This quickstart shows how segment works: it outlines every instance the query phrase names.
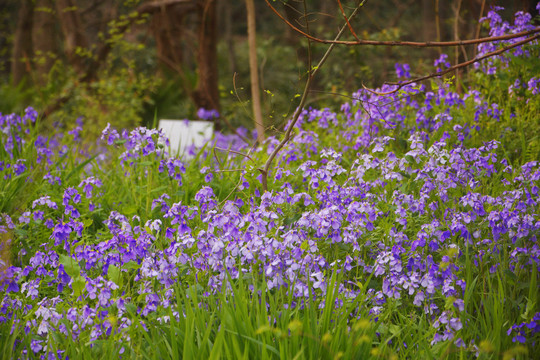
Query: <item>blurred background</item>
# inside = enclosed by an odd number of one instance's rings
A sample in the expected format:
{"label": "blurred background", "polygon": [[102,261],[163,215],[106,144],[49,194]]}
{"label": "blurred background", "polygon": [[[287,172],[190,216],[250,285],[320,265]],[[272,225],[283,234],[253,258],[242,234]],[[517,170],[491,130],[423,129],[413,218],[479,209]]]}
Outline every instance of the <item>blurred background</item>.
{"label": "blurred background", "polygon": [[[156,119],[196,119],[198,108],[215,109],[222,115],[216,120],[216,128],[226,131],[239,127],[253,128],[250,85],[249,55],[245,1],[237,0],[0,0],[0,113],[18,112],[31,105],[44,116],[42,126],[70,129],[76,126],[76,118],[84,119],[86,139],[94,139],[109,122],[115,127],[156,126]],[[536,0],[443,0],[368,0],[351,24],[360,39],[420,41],[467,39],[487,35],[486,30],[477,23],[493,6],[502,6],[507,20],[517,11],[535,12]],[[316,79],[308,106],[331,107],[347,101],[347,96],[364,85],[374,87],[396,79],[394,68],[396,62],[410,64],[412,77],[433,72],[433,61],[443,52],[447,53],[452,64],[475,57],[475,48],[417,49],[394,47],[342,46],[336,48]],[[255,0],[258,69],[264,124],[267,133],[280,130],[295,108],[304,85],[310,56],[307,41],[289,27],[261,0]],[[288,21],[320,38],[332,39],[343,22],[343,16],[337,1],[323,0],[283,0],[270,2]],[[310,57],[316,63],[328,46],[323,44],[312,44]],[[342,0],[343,12],[350,14],[358,1]],[[344,40],[355,40],[354,35],[347,31]],[[461,80],[466,86],[466,75]]]}

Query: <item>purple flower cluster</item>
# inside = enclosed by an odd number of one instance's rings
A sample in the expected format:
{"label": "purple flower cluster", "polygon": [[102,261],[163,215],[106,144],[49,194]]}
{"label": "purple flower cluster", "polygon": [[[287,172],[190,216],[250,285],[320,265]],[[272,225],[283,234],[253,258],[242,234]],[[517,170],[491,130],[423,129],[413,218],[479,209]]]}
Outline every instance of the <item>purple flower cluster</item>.
{"label": "purple flower cluster", "polygon": [[[489,24],[489,36],[499,36],[507,34],[514,34],[533,29],[532,18],[531,14],[520,11],[516,13],[513,24],[503,20],[498,12],[504,8],[496,6],[488,12],[487,16],[479,21]],[[507,64],[510,60],[506,55],[498,55],[475,64],[475,68],[480,68],[487,74],[492,75],[496,73],[498,65],[495,63],[500,60],[503,64]],[[516,43],[525,39],[525,37],[519,37],[510,40],[484,43],[478,45],[478,57],[490,52],[497,50],[502,45],[507,46],[511,44]],[[511,51],[513,56],[530,56],[528,50],[523,46],[519,46]],[[531,43],[538,44],[537,39]]]}
{"label": "purple flower cluster", "polygon": [[[362,304],[375,321],[385,322],[384,314],[399,304],[415,316],[425,318],[432,328],[432,345],[445,340],[466,347],[461,335],[472,314],[465,293],[473,284],[467,282],[467,270],[485,278],[508,271],[521,281],[540,268],[539,219],[540,161],[531,161],[518,166],[501,156],[500,142],[496,139],[472,146],[473,137],[504,116],[504,106],[485,100],[480,92],[472,89],[461,96],[446,85],[430,89],[414,83],[386,96],[360,89],[337,113],[329,109],[303,110],[293,136],[277,156],[269,191],[260,194],[256,171],[242,171],[235,179],[239,185],[225,195],[214,171],[251,167],[252,158],[236,154],[248,150],[247,133],[216,135],[212,142],[218,148],[235,150],[217,155],[205,150],[193,164],[166,155],[167,140],[160,131],[142,128],[120,133],[107,125],[101,140],[108,145],[106,159],[120,161],[126,178],[134,184],[151,176],[174,187],[172,192],[146,187],[147,212],[129,212],[123,203],[107,209],[103,195],[107,190],[106,171],[91,165],[69,184],[69,171],[54,165],[59,154],[67,154],[59,139],[38,137],[34,147],[37,160],[44,168],[46,188],[24,208],[15,224],[9,215],[0,214],[0,233],[30,234],[44,240],[30,249],[20,245],[27,259],[0,272],[0,322],[21,327],[32,339],[29,351],[45,356],[52,332],[78,338],[89,334],[90,342],[115,335],[119,342],[129,344],[129,330],[148,319],[184,316],[174,286],[201,287],[206,295],[222,291],[231,282],[251,274],[264,278],[268,292],[283,291],[293,299],[288,307],[304,307],[310,297],[323,308],[332,273],[336,268],[343,280],[335,285],[340,295],[335,307],[367,293],[367,300]],[[25,126],[36,117],[30,108],[23,119],[12,115],[1,117],[2,139],[8,159],[1,163],[0,170],[13,177],[28,171],[34,164],[17,155],[25,145]],[[524,342],[538,335],[538,313],[529,321],[508,329],[515,342]],[[515,84],[515,90],[528,84],[532,101],[538,103],[538,81],[535,77]],[[269,138],[252,156],[266,156],[279,144],[277,138]],[[397,77],[410,77],[408,65],[397,65]],[[493,12],[487,16],[497,27],[502,23]],[[448,66],[446,58],[440,57],[434,66]],[[527,27],[521,16],[516,26]],[[382,86],[381,92],[394,89],[390,86]],[[475,268],[466,269],[468,258]],[[358,287],[369,279],[366,290]],[[195,180],[201,188],[192,188]]]}
{"label": "purple flower cluster", "polygon": [[201,108],[197,111],[197,115],[199,119],[204,120],[211,120],[219,118],[220,115],[219,114],[217,110],[211,109],[213,110],[209,110],[202,108]]}
{"label": "purple flower cluster", "polygon": [[514,343],[517,342],[523,344],[527,342],[527,337],[532,338],[536,334],[540,333],[540,312],[537,312],[532,318],[529,322],[524,322],[520,324],[516,324],[510,327],[507,332],[507,335],[510,336],[515,335],[511,338]]}
{"label": "purple flower cluster", "polygon": [[25,115],[21,117],[15,114],[5,115],[0,114],[0,123],[2,146],[2,151],[6,153],[7,157],[0,161],[0,172],[4,181],[8,181],[14,177],[20,176],[28,170],[28,166],[26,165],[27,159],[21,158],[24,148],[30,145],[27,139],[30,132],[31,125],[35,123],[37,119],[37,112],[30,107],[25,110]]}

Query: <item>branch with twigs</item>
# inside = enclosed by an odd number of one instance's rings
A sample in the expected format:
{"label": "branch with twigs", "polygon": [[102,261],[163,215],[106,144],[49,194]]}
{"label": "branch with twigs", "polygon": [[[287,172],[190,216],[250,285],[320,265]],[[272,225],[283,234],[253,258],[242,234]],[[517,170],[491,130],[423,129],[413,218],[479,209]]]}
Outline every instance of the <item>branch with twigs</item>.
{"label": "branch with twigs", "polygon": [[243,156],[253,162],[254,162],[253,158],[247,154],[230,149],[226,149],[218,147],[213,147],[217,150],[219,150],[225,152],[232,153]]}
{"label": "branch with twigs", "polygon": [[[283,138],[270,155],[264,165],[264,166],[258,169],[262,176],[261,181],[264,191],[268,190],[267,182],[268,174],[271,166],[274,159],[280,151],[289,140],[293,129],[299,118],[304,108],[312,83],[314,77],[325,63],[337,43],[332,42],[316,66],[309,69],[308,75],[304,90],[299,104],[291,120]],[[366,0],[362,0],[357,6],[351,15],[348,19],[347,23],[356,16],[360,8],[362,7]],[[339,31],[335,38],[336,41],[339,40],[347,27],[346,23]]]}
{"label": "branch with twigs", "polygon": [[[356,45],[387,46],[416,47],[448,47],[455,46],[462,47],[466,45],[474,45],[491,42],[515,39],[521,37],[530,36],[525,39],[482,56],[453,66],[445,70],[435,73],[403,82],[395,83],[386,83],[389,85],[397,85],[397,88],[387,92],[378,92],[367,88],[363,86],[366,90],[374,94],[381,95],[388,95],[396,92],[406,85],[436,77],[458,70],[493,56],[501,54],[514,48],[525,44],[540,38],[540,27],[518,33],[499,36],[492,36],[467,40],[445,41],[422,42],[406,41],[383,41],[365,40],[359,39],[351,25],[350,21],[358,12],[366,0],[361,1],[348,19],[346,16],[340,0],[336,0],[345,19],[345,25],[342,26],[336,37],[332,40],[320,39],[310,34],[309,29],[304,31],[292,24],[282,15],[276,9],[269,0],[265,0],[268,7],[292,29],[300,34],[308,40],[308,45],[312,42],[324,43],[330,45],[316,67],[310,68],[304,90],[299,104],[287,128],[283,138],[269,156],[263,167],[258,169],[262,176],[261,182],[264,192],[268,189],[267,179],[270,167],[274,159],[280,151],[290,139],[292,131],[300,116],[305,106],[308,95],[310,92],[313,78],[323,64],[324,64],[335,45],[345,45],[349,46]],[[344,32],[348,28],[357,41],[345,41],[340,39]]]}
{"label": "branch with twigs", "polygon": [[327,44],[335,44],[351,46],[359,45],[382,46],[397,46],[416,47],[420,48],[425,47],[447,47],[471,45],[476,45],[482,43],[513,39],[538,33],[540,33],[540,27],[518,33],[499,36],[494,36],[467,40],[447,41],[433,41],[425,42],[403,41],[386,41],[366,40],[362,39],[355,41],[351,41],[324,39],[319,38],[303,31],[291,23],[271,4],[269,0],[265,0],[266,3],[274,13],[292,29],[304,37],[315,42]]}
{"label": "branch with twigs", "polygon": [[361,41],[360,40],[352,27],[346,15],[340,0],[336,0],[339,6],[339,7],[344,19],[345,20],[350,32],[354,37],[357,41]]}
{"label": "branch with twigs", "polygon": [[426,80],[432,78],[439,77],[454,71],[471,65],[478,62],[494,56],[499,55],[519,46],[521,46],[540,38],[540,34],[536,34],[523,40],[486,54],[477,58],[469,60],[453,66],[441,71],[406,81],[402,82],[388,82],[384,84],[389,85],[397,85],[397,88],[387,92],[378,92],[370,89],[363,85],[364,89],[371,93],[382,96],[392,94],[398,91],[405,86],[411,84]]}

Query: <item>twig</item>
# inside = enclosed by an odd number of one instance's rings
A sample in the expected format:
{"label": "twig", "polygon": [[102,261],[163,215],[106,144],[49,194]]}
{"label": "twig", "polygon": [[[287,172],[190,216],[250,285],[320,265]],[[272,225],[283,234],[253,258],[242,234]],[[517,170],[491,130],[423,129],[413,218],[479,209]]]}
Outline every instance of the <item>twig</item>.
{"label": "twig", "polygon": [[246,170],[244,169],[223,169],[219,170],[215,170],[212,172],[218,173],[235,172],[241,172]]}
{"label": "twig", "polygon": [[[485,6],[486,0],[483,0],[481,6],[480,12],[476,29],[475,37],[478,38],[480,34],[481,25],[481,21],[480,21],[483,15],[484,10]],[[477,48],[474,48],[473,57],[475,57],[477,53]]]}
{"label": "twig", "polygon": [[216,149],[221,151],[234,153],[245,157],[251,161],[254,162],[253,158],[251,158],[248,154],[244,154],[244,153],[229,149],[226,149],[218,147],[213,147]]}
{"label": "twig", "polygon": [[370,89],[363,85],[364,89],[373,94],[381,96],[392,94],[398,91],[403,87],[407,85],[432,78],[441,76],[458,69],[463,68],[493,56],[499,55],[511,49],[528,43],[536,39],[540,38],[540,34],[535,35],[518,42],[502,48],[498,50],[488,53],[478,58],[473,59],[453,66],[441,71],[428,75],[403,82],[397,82],[399,83],[392,82],[384,83],[390,85],[397,85],[397,88],[387,92],[378,92]]}
{"label": "twig", "polygon": [[229,198],[236,190],[240,185],[242,182],[242,178],[240,178],[238,182],[228,195],[218,204],[218,207],[221,207]]}
{"label": "twig", "polygon": [[292,24],[271,5],[269,0],[265,0],[266,3],[276,15],[282,19],[288,26],[305,37],[313,41],[326,44],[337,44],[351,46],[360,45],[383,46],[397,46],[420,47],[442,47],[472,45],[489,42],[512,39],[535,34],[540,32],[540,27],[518,33],[499,36],[487,37],[476,39],[441,42],[443,41],[424,42],[402,41],[384,41],[368,40],[348,41],[324,39],[318,38],[307,33]]}
{"label": "twig", "polygon": [[337,0],[340,10],[344,18],[349,29],[351,33],[357,41],[361,41],[360,40],[352,27],[345,13],[342,5],[340,0]]}
{"label": "twig", "polygon": [[[308,78],[300,102],[286,131],[284,137],[272,152],[263,167],[258,169],[262,175],[262,181],[263,190],[267,192],[267,178],[270,167],[274,159],[285,144],[289,141],[292,131],[302,112],[309,93],[310,87],[313,79],[317,72],[325,63],[336,44],[335,42],[330,45],[317,65],[317,66],[309,70]],[[363,0],[355,9],[349,18],[350,19],[354,18],[366,0]],[[345,24],[335,37],[336,42],[342,35],[347,27]]]}
{"label": "twig", "polygon": [[219,159],[219,158],[216,151],[216,147],[214,146],[212,150],[214,155],[214,159],[215,158],[217,162],[220,167],[223,167],[223,165]]}

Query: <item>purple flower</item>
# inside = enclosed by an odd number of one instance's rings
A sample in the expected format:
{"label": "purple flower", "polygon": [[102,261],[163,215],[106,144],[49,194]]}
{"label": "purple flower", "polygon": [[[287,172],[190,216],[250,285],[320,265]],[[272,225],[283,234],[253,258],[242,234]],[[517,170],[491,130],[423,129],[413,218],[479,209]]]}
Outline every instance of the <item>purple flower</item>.
{"label": "purple flower", "polygon": [[26,164],[25,166],[26,159],[18,159],[15,165],[14,166],[15,175],[20,175],[26,171]]}
{"label": "purple flower", "polygon": [[84,187],[83,190],[85,193],[86,198],[90,199],[92,196],[92,192],[94,188],[95,187],[99,188],[99,187],[103,186],[101,180],[95,177],[91,176],[83,180],[78,186],[79,187]]}
{"label": "purple flower", "polygon": [[66,241],[69,237],[72,231],[71,227],[66,223],[60,222],[56,223],[58,224],[54,227],[53,233],[50,238],[55,240],[54,241],[54,245],[57,246]]}
{"label": "purple flower", "polygon": [[161,206],[161,212],[165,213],[169,210],[169,206],[167,204],[165,199],[170,199],[170,197],[168,194],[164,193],[159,197],[158,198],[153,200],[152,203],[151,209],[154,210],[157,206]]}
{"label": "purple flower", "polygon": [[64,265],[60,264],[58,268],[58,279],[63,285],[67,285],[69,282],[71,278],[70,277],[65,271],[64,269]]}
{"label": "purple flower", "polygon": [[460,330],[462,328],[462,324],[459,318],[451,318],[449,322],[449,324],[450,328],[456,331]]}
{"label": "purple flower", "polygon": [[40,340],[32,339],[30,345],[31,350],[35,353],[36,353],[40,352],[43,348],[44,347],[40,344],[44,341]]}
{"label": "purple flower", "polygon": [[74,141],[79,141],[81,137],[80,138],[80,133],[81,133],[83,129],[82,127],[83,123],[82,121],[82,117],[80,117],[76,119],[76,124],[78,125],[67,133],[71,135],[72,135]]}
{"label": "purple flower", "polygon": [[540,77],[536,78],[537,77],[534,77],[530,79],[527,84],[528,86],[528,91],[531,91],[533,95],[537,95],[540,94]]}
{"label": "purple flower", "polygon": [[410,66],[407,64],[406,63],[402,64],[396,63],[395,66],[396,76],[399,78],[410,78]]}
{"label": "purple flower", "polygon": [[25,114],[22,120],[23,120],[23,124],[26,120],[30,120],[30,122],[35,123],[37,119],[38,115],[38,112],[32,107],[27,107],[25,110]]}
{"label": "purple flower", "polygon": [[115,141],[120,139],[120,135],[118,134],[117,130],[111,127],[110,123],[108,123],[106,127],[102,132],[101,139],[102,141],[106,141],[108,145],[112,145]]}
{"label": "purple flower", "polygon": [[206,186],[200,189],[195,196],[195,200],[199,201],[201,208],[202,211],[205,212],[210,209],[211,209],[217,205],[217,201],[215,200],[215,196],[213,191],[211,187]]}
{"label": "purple flower", "polygon": [[[452,66],[448,60],[448,55],[443,53],[444,54],[441,54],[439,58],[435,60],[434,65],[437,69],[436,68],[437,72],[441,71],[444,68],[448,68]],[[444,67],[439,67],[441,65]]]}
{"label": "purple flower", "polygon": [[63,205],[67,206],[71,200],[76,204],[80,203],[81,199],[80,195],[75,188],[71,187],[69,187],[64,191],[63,200]]}
{"label": "purple flower", "polygon": [[203,108],[200,108],[197,112],[197,117],[198,115],[199,119],[206,120],[211,120],[219,118],[220,114],[216,111],[218,110],[207,110]]}

